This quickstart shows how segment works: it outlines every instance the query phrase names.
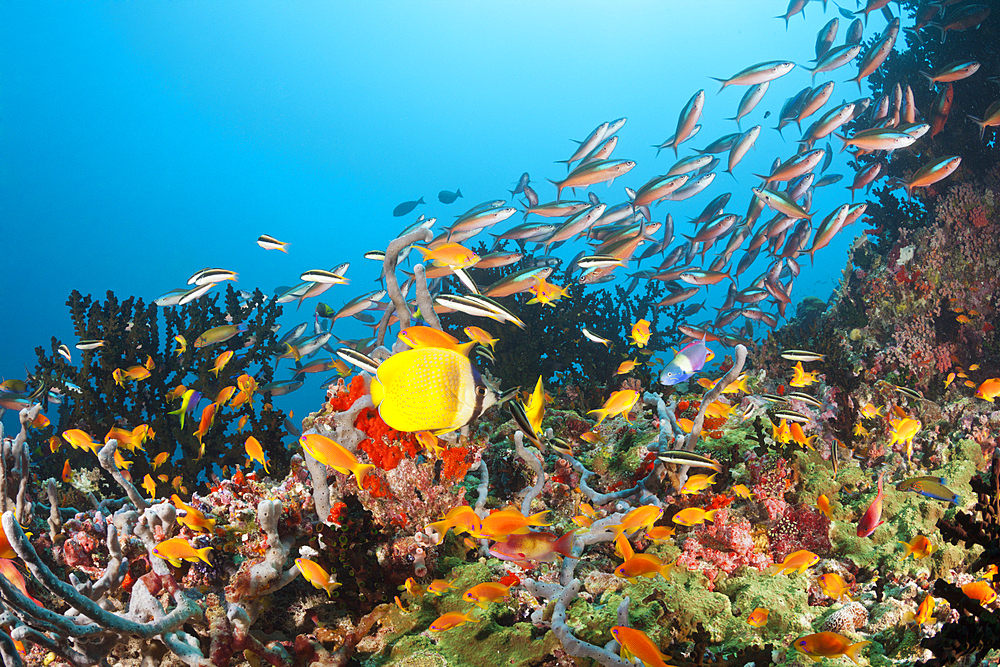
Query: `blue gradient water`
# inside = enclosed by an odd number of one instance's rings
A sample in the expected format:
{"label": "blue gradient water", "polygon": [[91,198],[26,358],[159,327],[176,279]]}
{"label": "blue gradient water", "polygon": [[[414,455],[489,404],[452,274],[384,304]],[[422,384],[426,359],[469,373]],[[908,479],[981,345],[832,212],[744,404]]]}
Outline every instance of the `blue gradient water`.
{"label": "blue gradient water", "polygon": [[[34,348],[55,336],[72,347],[75,342],[64,302],[72,288],[102,299],[106,291],[152,300],[208,265],[239,271],[239,288],[265,290],[297,283],[300,272],[350,261],[351,286],[334,288],[319,298],[335,307],[373,287],[378,268],[361,253],[380,248],[421,212],[446,222],[481,200],[502,198],[526,170],[544,202],[556,193],[545,180],[566,174],[559,164],[600,122],[628,116],[615,156],[639,162],[625,179],[592,190],[611,205],[625,200],[624,186],[636,188],[674,164],[673,152],[651,149],[674,133],[680,109],[700,87],[708,92],[701,134],[681,148],[700,147],[737,127],[729,120],[746,88],[731,87],[720,93],[711,76],[727,77],[756,62],[787,59],[803,64],[814,56],[815,33],[835,14],[814,3],[785,30],[783,1],[708,0],[696,2],[380,2],[376,3],[284,2],[0,3],[0,57],[0,213],[5,243],[0,376],[20,379],[35,364]],[[686,223],[716,194],[733,191],[729,211],[743,215],[758,174],[795,152],[797,132],[787,127],[784,141],[772,128],[783,100],[809,83],[809,73],[798,68],[773,84],[760,106],[742,122],[745,130],[771,111],[755,150],[735,169],[736,179],[720,172],[710,189],[686,202],[666,203],[653,210],[657,222],[671,211],[679,234],[692,231]],[[826,300],[839,278],[856,225],[840,235],[796,281],[794,299],[813,293]],[[843,173],[844,182],[818,191],[813,206],[821,218],[844,201],[852,174],[841,155],[827,173]],[[302,416],[323,400],[316,378],[304,388],[277,401]],[[838,82],[830,104],[858,98],[853,65],[815,79]],[[253,241],[263,233],[291,243],[289,255],[261,250]],[[402,219],[390,215],[397,203],[423,196],[428,203]],[[286,306],[285,327],[312,317],[314,298],[299,313]],[[460,188],[465,197],[448,207],[437,202],[437,191]],[[368,335],[359,325],[339,324],[333,333],[343,338]],[[886,21],[874,14],[864,37],[880,32]],[[567,259],[584,246],[574,245],[558,252]],[[716,303],[725,295],[720,285],[709,292]],[[6,414],[3,423],[12,430],[16,415]],[[746,276],[763,271],[763,259]],[[839,44],[849,23],[842,19]]]}

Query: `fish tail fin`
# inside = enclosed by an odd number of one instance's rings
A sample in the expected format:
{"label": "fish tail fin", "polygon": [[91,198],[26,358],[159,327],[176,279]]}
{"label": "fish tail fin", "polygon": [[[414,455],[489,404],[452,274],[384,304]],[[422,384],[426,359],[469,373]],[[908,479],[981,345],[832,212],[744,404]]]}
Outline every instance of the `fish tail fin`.
{"label": "fish tail fin", "polygon": [[973,121],[977,125],[978,125],[980,129],[980,133],[979,137],[981,141],[984,137],[985,127],[985,123],[980,119],[971,115],[968,115],[968,118]]}
{"label": "fish tail fin", "polygon": [[575,541],[575,531],[568,531],[557,540],[553,547],[553,551],[565,557],[572,557],[572,551]]}
{"label": "fish tail fin", "polygon": [[464,198],[462,194],[460,189],[457,189],[456,193],[457,197],[461,197]]}
{"label": "fish tail fin", "polygon": [[208,557],[208,554],[213,548],[210,546],[200,549],[196,549],[195,552],[200,560],[204,562],[209,565],[213,565],[212,564]]}
{"label": "fish tail fin", "polygon": [[867,641],[863,641],[852,645],[845,649],[844,654],[852,660],[856,664],[861,664],[858,660],[860,652],[865,646],[872,642]]}
{"label": "fish tail fin", "polygon": [[705,520],[708,521],[714,522],[716,513],[719,511],[719,507],[710,511],[706,512],[705,516]]}
{"label": "fish tail fin", "polygon": [[843,145],[840,152],[844,152],[847,149],[849,140],[846,136],[840,134],[834,133],[836,137],[842,141]]}
{"label": "fish tail fin", "polygon": [[547,518],[546,514],[549,514],[550,510],[545,510],[531,515],[526,518],[529,526],[546,526],[553,525],[550,523],[543,523]]}
{"label": "fish tail fin", "polygon": [[601,408],[601,409],[592,410],[587,413],[588,415],[596,413],[599,415],[598,420],[598,426],[607,416],[609,412],[605,409]]}
{"label": "fish tail fin", "polygon": [[933,91],[934,87],[934,83],[932,75],[928,73],[923,71],[919,71],[919,74],[923,76],[928,79],[929,85],[929,90]]}
{"label": "fish tail fin", "polygon": [[420,204],[427,204],[422,196],[418,199],[417,203]]}
{"label": "fish tail fin", "polygon": [[352,471],[356,479],[359,491],[363,488],[363,481],[369,472],[375,468],[375,465],[365,464],[358,464]]}
{"label": "fish tail fin", "polygon": [[659,574],[666,580],[669,580],[671,577],[671,571],[674,566],[675,562],[668,562],[661,565],[658,569]]}
{"label": "fish tail fin", "polygon": [[728,85],[727,80],[719,78],[713,77],[709,77],[714,80],[721,82],[721,87],[720,85],[719,93],[721,93],[724,88]]}
{"label": "fish tail fin", "polygon": [[445,520],[434,522],[426,525],[425,528],[431,528],[438,536],[435,546],[441,544],[444,540],[447,530],[452,526],[449,522]]}

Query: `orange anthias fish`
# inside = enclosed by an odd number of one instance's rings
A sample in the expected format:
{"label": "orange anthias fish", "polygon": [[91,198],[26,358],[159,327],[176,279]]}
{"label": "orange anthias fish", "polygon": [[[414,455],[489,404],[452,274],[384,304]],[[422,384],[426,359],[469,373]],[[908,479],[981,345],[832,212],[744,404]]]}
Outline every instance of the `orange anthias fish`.
{"label": "orange anthias fish", "polygon": [[978,387],[975,393],[975,397],[985,400],[992,403],[999,394],[1000,396],[1000,378],[990,378],[981,383]]}
{"label": "orange anthias fish", "polygon": [[902,560],[904,560],[912,554],[915,559],[921,559],[929,556],[936,548],[934,544],[925,536],[921,535],[917,535],[908,542],[898,542],[905,546],[906,550]]}
{"label": "orange anthias fish", "polygon": [[700,474],[693,475],[686,480],[679,493],[686,495],[689,494],[697,494],[714,484],[714,478],[719,473],[712,473],[712,475]]}
{"label": "orange anthias fish", "polygon": [[791,433],[786,419],[783,418],[777,426],[772,421],[772,437],[777,443],[786,444],[791,442]]}
{"label": "orange anthias fish", "polygon": [[832,510],[830,504],[829,498],[825,494],[821,494],[817,499],[816,506],[828,519],[832,519]]}
{"label": "orange anthias fish", "polygon": [[486,582],[474,586],[463,593],[463,600],[474,604],[485,610],[490,602],[498,602],[507,597],[509,594],[510,585],[505,585],[498,582]]}
{"label": "orange anthias fish", "polygon": [[353,473],[359,489],[363,489],[362,484],[365,477],[376,466],[368,464],[361,464],[353,454],[338,443],[329,438],[318,434],[306,434],[301,437],[300,441],[307,452],[320,463],[332,467],[337,471],[343,474]]}
{"label": "orange anthias fish", "polygon": [[223,352],[217,357],[214,365],[211,370],[217,378],[222,369],[226,366],[233,356],[235,352],[228,350]]}
{"label": "orange anthias fish", "polygon": [[213,532],[215,527],[216,521],[215,517],[208,517],[199,510],[185,503],[175,493],[171,497],[171,501],[178,510],[182,510],[184,514],[178,514],[177,521],[191,530],[195,532]]}
{"label": "orange anthias fish", "polygon": [[436,596],[441,596],[448,590],[454,587],[451,581],[440,579],[435,579],[427,586],[426,591]]}
{"label": "orange anthias fish", "polygon": [[181,537],[176,537],[159,543],[153,550],[153,555],[168,561],[175,567],[179,567],[182,560],[193,562],[201,561],[209,565],[213,565],[208,558],[208,552],[212,550],[211,546],[200,549],[196,549],[185,539]]}
{"label": "orange anthias fish", "polygon": [[307,581],[317,588],[325,590],[330,598],[333,591],[342,584],[335,581],[327,571],[317,563],[307,558],[297,558],[295,562],[297,567]]}
{"label": "orange anthias fish", "polygon": [[156,498],[156,484],[152,477],[147,473],[143,479],[142,486],[147,492],[151,498]]}
{"label": "orange anthias fish", "polygon": [[509,507],[502,510],[493,512],[483,519],[480,528],[477,532],[470,531],[473,537],[481,539],[485,538],[500,541],[513,534],[525,534],[529,532],[529,527],[536,526],[547,526],[552,524],[545,523],[546,516],[550,510],[545,510],[526,517],[517,508]]}
{"label": "orange anthias fish", "polygon": [[63,482],[68,483],[72,481],[73,476],[72,471],[69,460],[65,460],[63,469],[61,474],[61,478]]}
{"label": "orange anthias fish", "polygon": [[425,326],[412,326],[400,331],[397,337],[411,348],[419,348],[428,347],[449,349],[454,350],[466,355],[476,343],[472,341],[463,343],[453,336],[446,332]]}
{"label": "orange anthias fish", "polygon": [[442,632],[462,625],[468,622],[477,623],[480,621],[470,614],[472,613],[450,612],[439,617],[431,623],[428,629],[433,632]]}
{"label": "orange anthias fish", "polygon": [[195,435],[200,443],[203,437],[211,427],[214,422],[214,417],[218,408],[216,404],[210,402],[202,411],[198,428]]}
{"label": "orange anthias fish", "polygon": [[651,336],[651,333],[649,328],[650,322],[644,319],[640,319],[639,321],[633,324],[631,332],[631,338],[633,342],[638,348],[642,348],[646,346]]}
{"label": "orange anthias fish", "polygon": [[445,266],[453,270],[468,268],[479,262],[481,256],[457,243],[445,243],[429,248],[414,245],[413,248],[422,253],[424,261],[432,260],[435,266]]}
{"label": "orange anthias fish", "polygon": [[787,555],[782,563],[772,565],[769,569],[773,575],[788,573],[797,570],[800,574],[810,567],[814,565],[820,560],[818,555],[808,550],[798,550]]}
{"label": "orange anthias fish", "polygon": [[682,510],[674,515],[672,520],[675,524],[685,526],[694,526],[709,521],[713,522],[718,509],[707,511],[701,508],[694,507],[690,507]]}
{"label": "orange anthias fish", "polygon": [[170,456],[170,452],[163,452],[156,455],[153,460],[151,465],[153,470],[156,470],[168,460]]}
{"label": "orange anthias fish", "polygon": [[629,412],[638,400],[640,394],[634,390],[619,390],[612,393],[603,406],[599,409],[590,411],[586,414],[592,414],[597,413],[599,416],[597,425],[599,426],[606,417],[622,414],[628,423],[632,423],[629,419]]}
{"label": "orange anthias fish", "polygon": [[655,543],[664,543],[675,534],[676,530],[675,528],[662,526],[654,526],[647,529],[645,535],[648,539]]}
{"label": "orange anthias fish", "polygon": [[653,554],[643,553],[634,555],[617,567],[614,574],[618,577],[627,579],[632,583],[636,583],[639,577],[651,577],[661,576],[665,579],[669,580],[674,563],[666,563]]}
{"label": "orange anthias fish", "polygon": [[651,528],[655,523],[663,515],[663,509],[655,505],[644,505],[632,510],[625,515],[619,523],[607,526],[606,530],[613,531],[614,539],[623,534],[630,537],[643,529]]}
{"label": "orange anthias fish", "polygon": [[616,368],[615,374],[626,374],[631,372],[636,366],[642,364],[636,360],[630,359],[620,363],[617,369]]}
{"label": "orange anthias fish", "polygon": [[831,632],[822,632],[797,638],[793,643],[793,647],[799,652],[809,656],[817,662],[824,657],[835,657],[845,655],[857,664],[860,650],[870,642],[864,641],[853,644],[844,636]]}
{"label": "orange anthias fish", "polygon": [[916,614],[908,611],[904,616],[904,622],[922,625],[930,621],[932,617],[935,606],[933,595],[927,594],[918,607]]}
{"label": "orange anthias fish", "polygon": [[483,345],[489,346],[493,350],[495,345],[499,338],[493,338],[490,333],[477,326],[467,326],[464,330],[465,334],[472,340]]}
{"label": "orange anthias fish", "polygon": [[732,490],[736,496],[745,499],[752,499],[754,494],[750,490],[746,485],[742,484],[737,484],[732,487]]}
{"label": "orange anthias fish", "polygon": [[758,606],[747,618],[747,623],[755,627],[763,627],[767,622],[769,610]]}
{"label": "orange anthias fish", "polygon": [[801,426],[798,422],[792,422],[789,426],[789,432],[792,439],[795,443],[806,449],[815,450],[815,448],[812,443],[819,436],[814,435],[807,438]]}
{"label": "orange anthias fish", "polygon": [[880,473],[878,480],[878,491],[877,495],[861,519],[858,524],[857,533],[857,537],[868,537],[873,534],[878,527],[884,523],[881,519],[882,505],[884,496],[883,489],[883,483],[884,471]]}
{"label": "orange anthias fish", "polygon": [[890,432],[891,438],[889,447],[898,442],[905,444],[907,460],[911,459],[913,440],[922,427],[922,423],[918,420],[908,417],[889,421],[891,428]]}
{"label": "orange anthias fish", "polygon": [[611,630],[612,634],[621,647],[621,654],[624,659],[632,662],[636,659],[640,660],[646,667],[668,667],[665,661],[667,656],[662,653],[648,636],[642,631],[624,626],[613,626]]}
{"label": "orange anthias fish", "polygon": [[452,509],[439,521],[427,525],[438,537],[437,545],[442,543],[448,530],[453,529],[456,535],[481,531],[481,520],[471,506],[461,505]]}
{"label": "orange anthias fish", "polygon": [[997,593],[989,583],[985,581],[977,581],[961,586],[962,590],[965,595],[980,602],[981,605],[988,605],[993,603],[997,598]]}
{"label": "orange anthias fish", "polygon": [[799,388],[808,386],[818,381],[819,371],[806,372],[800,360],[793,368],[794,374],[793,378],[789,383],[790,386]]}
{"label": "orange anthias fish", "polygon": [[265,473],[269,473],[267,461],[260,442],[253,436],[249,436],[245,442],[245,451],[248,458],[252,461],[259,463],[264,467]]}
{"label": "orange anthias fish", "polygon": [[837,573],[830,572],[819,576],[818,581],[821,588],[826,595],[835,600],[839,600],[846,596],[848,600],[852,600],[849,594],[851,586]]}
{"label": "orange anthias fish", "polygon": [[548,282],[540,276],[534,276],[535,284],[527,289],[535,296],[525,303],[529,304],[540,303],[546,305],[554,306],[554,302],[570,296],[565,287],[561,287]]}

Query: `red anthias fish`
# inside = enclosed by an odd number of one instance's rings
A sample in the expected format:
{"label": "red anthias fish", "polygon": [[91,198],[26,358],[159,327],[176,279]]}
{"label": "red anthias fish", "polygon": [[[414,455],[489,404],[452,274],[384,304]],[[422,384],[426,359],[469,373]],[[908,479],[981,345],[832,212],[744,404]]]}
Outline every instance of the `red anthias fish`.
{"label": "red anthias fish", "polygon": [[883,481],[884,471],[880,473],[878,480],[878,491],[877,495],[861,519],[858,524],[857,533],[858,537],[868,537],[874,533],[878,526],[882,525],[881,517],[883,498]]}

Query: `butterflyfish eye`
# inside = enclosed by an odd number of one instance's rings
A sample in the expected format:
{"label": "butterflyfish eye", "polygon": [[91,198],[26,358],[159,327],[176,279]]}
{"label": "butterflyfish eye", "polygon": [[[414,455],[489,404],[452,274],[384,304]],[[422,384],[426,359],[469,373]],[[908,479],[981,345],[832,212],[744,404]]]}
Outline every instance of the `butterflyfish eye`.
{"label": "butterflyfish eye", "polygon": [[477,386],[476,388],[476,392],[478,396],[485,396],[486,394],[486,388],[483,386]]}

